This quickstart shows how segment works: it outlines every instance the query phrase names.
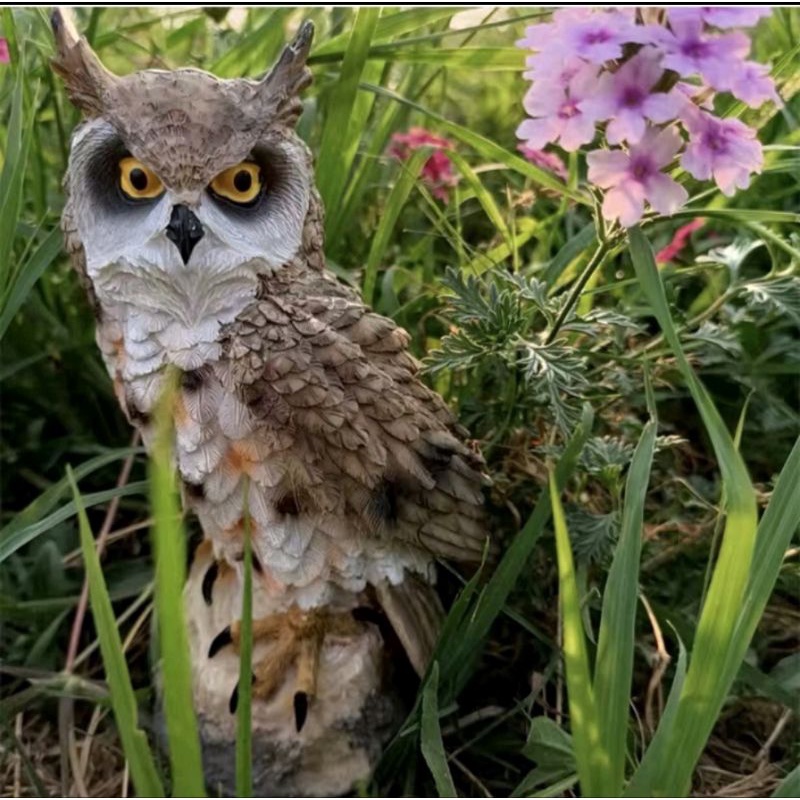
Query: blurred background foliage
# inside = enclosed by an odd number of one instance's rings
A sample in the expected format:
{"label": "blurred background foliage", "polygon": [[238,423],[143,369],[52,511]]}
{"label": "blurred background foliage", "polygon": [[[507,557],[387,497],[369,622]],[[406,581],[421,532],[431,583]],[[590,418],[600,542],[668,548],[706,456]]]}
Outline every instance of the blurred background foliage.
{"label": "blurred background foliage", "polygon": [[[549,341],[571,285],[586,265],[593,237],[592,205],[574,201],[583,177],[578,157],[564,157],[568,190],[556,190],[516,154],[515,129],[521,117],[523,53],[513,46],[528,23],[547,11],[534,8],[390,8],[374,14],[371,47],[354,97],[349,100],[340,75],[356,8],[106,8],[76,9],[78,25],[111,71],[196,66],[226,77],[262,75],[304,17],[318,26],[300,131],[319,158],[318,173],[327,202],[327,255],[339,278],[367,289],[375,308],[408,328],[431,383],[443,393],[483,448],[494,483],[489,495],[493,528],[501,542],[513,538],[545,486],[547,459],[560,453],[586,402],[595,412],[594,428],[566,494],[566,510],[589,633],[617,534],[626,469],[647,417],[643,385],[645,364],[653,377],[661,422],[645,511],[642,594],[648,613],[640,613],[632,705],[641,723],[630,735],[637,754],[660,711],[678,633],[689,644],[719,527],[719,478],[703,426],[623,251],[613,251]],[[58,225],[69,137],[79,118],[47,65],[52,52],[46,8],[4,8],[0,14],[0,35],[9,40],[10,64],[0,64],[0,352],[0,486],[3,530],[0,534],[0,723],[4,795],[15,785],[23,792],[117,794],[125,777],[108,707],[90,614],[75,635],[77,650],[64,670],[83,574],[77,527],[64,476],[67,463],[75,468],[96,531],[107,517],[108,502],[117,499],[103,566],[144,709],[151,694],[147,649],[152,575],[144,459],[137,449],[130,478],[117,485],[132,440],[94,343],[94,323],[83,293],[62,252]],[[686,352],[732,431],[742,415],[741,450],[763,503],[798,434],[800,387],[800,131],[800,11],[779,7],[754,32],[755,58],[784,68],[778,83],[786,107],[743,114],[766,146],[766,170],[733,199],[702,191],[683,175],[693,200],[675,219],[646,221],[645,229],[656,250],[669,244],[680,225],[702,218],[681,251],[659,265]],[[530,720],[545,715],[563,726],[564,690],[559,660],[554,543],[548,533],[527,564],[456,707],[445,709],[441,722],[453,777],[463,794],[509,795],[574,784],[574,770],[557,731]],[[695,793],[764,794],[796,762],[800,621],[798,551],[789,550],[773,597],[695,778]],[[444,202],[405,164],[387,154],[392,135],[417,125],[450,139],[457,182]],[[431,793],[431,775],[409,763],[401,776],[382,773],[370,791]],[[69,726],[57,709],[62,697],[79,698]],[[462,578],[443,568],[445,590],[453,591]]]}

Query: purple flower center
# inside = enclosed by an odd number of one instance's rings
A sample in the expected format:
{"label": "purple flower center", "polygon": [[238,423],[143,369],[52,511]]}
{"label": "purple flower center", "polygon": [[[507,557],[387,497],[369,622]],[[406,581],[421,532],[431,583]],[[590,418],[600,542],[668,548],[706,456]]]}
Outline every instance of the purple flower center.
{"label": "purple flower center", "polygon": [[620,103],[624,108],[636,108],[642,105],[645,98],[645,93],[637,86],[625,86],[621,94]]}
{"label": "purple flower center", "polygon": [[681,45],[681,53],[689,58],[700,60],[709,57],[711,53],[711,48],[708,42],[698,39],[694,39],[690,38],[683,41]]}
{"label": "purple flower center", "polygon": [[721,153],[727,151],[727,138],[722,131],[707,131],[703,137],[703,144],[710,150],[715,153]]}
{"label": "purple flower center", "polygon": [[558,112],[558,116],[563,119],[569,119],[577,116],[580,112],[577,103],[577,101],[572,98],[567,98],[561,105]]}
{"label": "purple flower center", "polygon": [[629,167],[629,171],[632,177],[639,182],[642,183],[657,171],[654,166],[649,157],[645,155],[634,156]]}
{"label": "purple flower center", "polygon": [[592,30],[586,33],[583,38],[583,44],[588,45],[602,44],[612,39],[612,33],[607,29],[602,28],[598,29]]}

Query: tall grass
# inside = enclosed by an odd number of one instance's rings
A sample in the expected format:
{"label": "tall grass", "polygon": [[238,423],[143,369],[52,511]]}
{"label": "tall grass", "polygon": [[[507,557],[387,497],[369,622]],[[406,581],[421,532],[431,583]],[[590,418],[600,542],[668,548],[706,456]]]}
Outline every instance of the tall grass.
{"label": "tall grass", "polygon": [[[374,790],[541,796],[562,794],[578,780],[584,796],[686,796],[722,707],[748,680],[784,706],[791,696],[762,659],[742,666],[765,609],[795,568],[785,554],[800,523],[800,465],[791,320],[800,318],[797,163],[800,13],[779,8],[754,38],[759,59],[774,62],[787,108],[768,119],[735,105],[728,113],[748,116],[769,148],[763,177],[735,199],[697,191],[675,220],[705,217],[717,236],[680,266],[655,264],[651,244],[667,242],[675,225],[650,218],[627,237],[602,230],[575,158],[564,181],[515,152],[524,57],[512,45],[539,9],[476,12],[459,30],[449,26],[457,8],[246,9],[239,28],[194,9],[166,12],[94,8],[79,21],[111,69],[194,64],[228,77],[262,72],[304,15],[314,19],[318,31],[310,61],[316,78],[299,128],[318,155],[317,178],[327,206],[328,261],[341,278],[362,287],[367,302],[412,330],[418,356],[435,349],[455,326],[446,308],[453,292],[445,271],[486,281],[463,289],[486,314],[484,352],[470,371],[439,370],[430,377],[482,441],[495,482],[491,525],[505,545],[500,559],[465,578],[449,612],[434,659],[407,720],[385,753]],[[45,10],[4,8],[0,17],[13,62],[0,70],[0,313],[4,515],[0,538],[0,613],[8,616],[0,640],[11,681],[0,697],[0,716],[9,720],[65,689],[61,676],[63,640],[77,599],[76,545],[88,577],[95,634],[87,627],[78,664],[101,667],[134,788],[139,795],[204,794],[181,601],[185,540],[169,458],[169,399],[162,406],[160,434],[147,475],[112,490],[114,466],[133,452],[92,339],[92,321],[59,252],[60,179],[76,114],[51,76],[49,33]],[[579,353],[585,374],[568,431],[560,428],[517,364],[499,363],[504,325],[516,348],[533,315],[543,311],[535,339]],[[142,667],[126,648],[117,623],[143,629],[153,575],[171,767],[163,772],[143,732]],[[640,649],[647,646],[638,599],[651,593],[675,663],[668,674],[672,687],[653,736],[640,732],[631,710],[642,684]],[[420,177],[426,151],[401,164],[384,156],[391,134],[421,124],[453,140],[451,157],[462,179],[447,206],[433,199]],[[647,526],[702,518],[702,508],[716,508],[704,529],[719,528],[719,548],[707,547],[656,574],[645,560],[666,551],[644,537]],[[585,559],[579,511],[586,497],[613,500],[620,526],[606,558]],[[119,534],[102,569],[91,537],[90,514],[116,496],[121,499],[121,527],[153,516],[152,541]],[[243,633],[236,752],[237,795],[252,793],[248,624]],[[667,462],[670,449],[658,432],[694,437],[692,453],[711,489],[691,480],[686,460]],[[619,342],[585,314],[626,315],[642,331]],[[606,439],[631,445],[626,457],[592,473],[587,460]],[[542,280],[544,297],[525,284],[528,297],[503,306],[503,275]],[[747,385],[731,388],[732,361],[714,360],[736,338]],[[738,444],[728,431],[751,392],[754,398]],[[244,621],[253,596],[250,546],[245,551]],[[707,563],[711,580],[697,612],[681,593],[700,590]],[[775,794],[789,797],[797,783],[796,769]],[[558,589],[561,639],[549,605]],[[620,377],[614,391],[603,386],[606,373]],[[754,262],[768,265],[757,277],[747,274]],[[542,686],[527,693],[531,671]],[[769,502],[759,516],[758,504],[771,487]]]}

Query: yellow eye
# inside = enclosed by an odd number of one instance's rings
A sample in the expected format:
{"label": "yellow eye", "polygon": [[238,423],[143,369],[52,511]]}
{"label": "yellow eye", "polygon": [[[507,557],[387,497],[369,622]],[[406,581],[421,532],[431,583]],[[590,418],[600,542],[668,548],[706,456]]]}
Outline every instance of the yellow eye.
{"label": "yellow eye", "polygon": [[136,158],[128,156],[119,161],[120,176],[119,178],[121,191],[129,198],[134,200],[153,199],[161,195],[164,190],[163,183],[152,171]]}
{"label": "yellow eye", "polygon": [[224,171],[215,177],[210,185],[211,191],[219,197],[241,205],[247,205],[253,203],[259,196],[264,185],[260,168],[257,164],[245,161]]}

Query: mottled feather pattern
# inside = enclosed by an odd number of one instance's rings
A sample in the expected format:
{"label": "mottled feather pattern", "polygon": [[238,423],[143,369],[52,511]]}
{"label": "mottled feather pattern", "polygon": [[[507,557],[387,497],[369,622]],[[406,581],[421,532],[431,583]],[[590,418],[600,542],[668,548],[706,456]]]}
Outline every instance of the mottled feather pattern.
{"label": "mottled feather pattern", "polygon": [[[483,460],[459,440],[460,430],[441,398],[418,380],[418,365],[407,351],[409,335],[390,320],[370,312],[356,294],[325,273],[315,273],[291,263],[277,274],[263,278],[258,301],[223,331],[223,351],[232,359],[232,373],[247,389],[242,391],[243,402],[275,393],[285,405],[290,427],[318,467],[318,480],[341,485],[345,510],[357,515],[367,534],[392,535],[436,554],[471,562],[480,558],[487,540],[482,508]],[[371,499],[385,481],[393,485],[399,498],[396,520],[376,525]],[[308,487],[310,498],[314,497],[313,485]]]}
{"label": "mottled feather pattern", "polygon": [[[367,308],[356,292],[325,269],[322,203],[313,184],[312,154],[293,128],[303,107],[298,94],[311,81],[306,61],[314,28],[306,23],[262,80],[222,80],[200,70],[146,70],[122,77],[109,73],[59,10],[53,15],[57,70],[86,119],[72,137],[63,220],[65,243],[97,316],[97,341],[121,406],[149,449],[154,435],[152,420],[170,366],[182,372],[171,406],[175,429],[174,456],[185,506],[195,512],[206,538],[198,551],[184,592],[193,662],[194,696],[207,753],[215,752],[206,777],[229,785],[229,753],[238,688],[237,628],[241,597],[245,529],[251,525],[254,562],[254,631],[271,632],[254,650],[254,741],[274,755],[257,786],[260,794],[342,794],[367,775],[396,715],[384,675],[389,645],[381,639],[374,617],[389,621],[418,674],[425,673],[444,614],[434,586],[436,557],[476,563],[487,549],[487,530],[483,508],[483,461],[441,398],[421,381],[406,331]],[[244,208],[219,201],[212,181],[244,160],[260,169],[261,200]],[[120,185],[121,159],[136,158],[159,179],[161,191],[145,203],[126,204]],[[186,220],[191,220],[192,241],[175,241]]]}

